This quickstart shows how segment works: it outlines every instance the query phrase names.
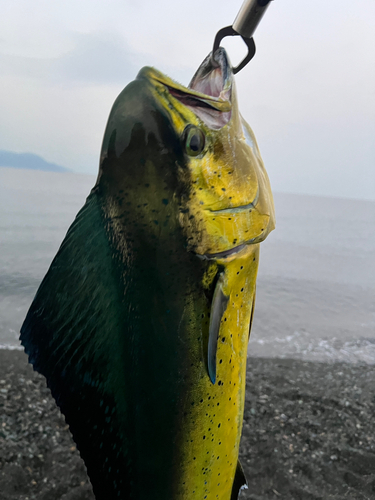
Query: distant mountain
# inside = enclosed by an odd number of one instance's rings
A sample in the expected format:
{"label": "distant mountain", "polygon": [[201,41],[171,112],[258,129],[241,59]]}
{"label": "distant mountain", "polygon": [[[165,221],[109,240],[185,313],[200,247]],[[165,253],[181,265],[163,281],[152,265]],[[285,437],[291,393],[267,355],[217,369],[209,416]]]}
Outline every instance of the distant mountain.
{"label": "distant mountain", "polygon": [[35,154],[29,153],[17,153],[9,151],[4,150],[0,150],[0,167],[8,167],[24,169],[40,170],[44,171],[63,172],[68,172],[70,171],[66,168],[56,164],[48,162],[41,157]]}

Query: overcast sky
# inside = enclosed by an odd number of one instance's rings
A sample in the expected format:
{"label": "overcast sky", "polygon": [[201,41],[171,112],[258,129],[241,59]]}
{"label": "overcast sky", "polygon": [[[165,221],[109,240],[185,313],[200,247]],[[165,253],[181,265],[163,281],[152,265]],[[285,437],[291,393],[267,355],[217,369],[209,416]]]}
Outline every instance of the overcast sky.
{"label": "overcast sky", "polygon": [[[192,75],[211,48],[215,34],[222,26],[231,25],[243,0],[191,0],[184,2],[177,0],[58,0],[0,0],[0,149],[35,153],[75,171],[96,174],[101,143],[108,114],[116,96],[144,65],[152,65],[185,85]],[[369,199],[375,198],[375,0],[273,0],[256,33],[257,54],[251,63],[236,76],[241,112],[255,132],[274,190],[281,191]],[[237,63],[246,51],[240,41],[227,38],[225,44],[233,63]]]}

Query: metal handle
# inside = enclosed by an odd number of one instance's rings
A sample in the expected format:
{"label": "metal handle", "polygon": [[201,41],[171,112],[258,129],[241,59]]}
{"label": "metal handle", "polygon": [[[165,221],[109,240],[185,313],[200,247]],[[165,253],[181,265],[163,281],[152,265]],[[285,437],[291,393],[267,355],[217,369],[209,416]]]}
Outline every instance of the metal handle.
{"label": "metal handle", "polygon": [[245,0],[232,26],[234,30],[244,38],[251,38],[253,35],[260,21],[272,0]]}

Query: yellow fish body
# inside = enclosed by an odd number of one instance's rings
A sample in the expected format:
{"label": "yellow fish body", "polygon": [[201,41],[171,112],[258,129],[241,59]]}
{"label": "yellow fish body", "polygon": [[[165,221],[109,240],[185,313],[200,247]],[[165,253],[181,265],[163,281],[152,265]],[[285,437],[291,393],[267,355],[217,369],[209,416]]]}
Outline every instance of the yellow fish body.
{"label": "yellow fish body", "polygon": [[247,349],[253,312],[260,243],[274,227],[274,207],[269,181],[252,131],[240,116],[232,73],[224,49],[218,50],[214,67],[209,56],[201,65],[187,89],[152,68],[144,68],[120,95],[113,106],[104,136],[98,180],[72,226],[40,287],[21,330],[21,340],[35,368],[46,376],[48,384],[70,427],[86,465],[97,500],[127,499],[182,500],[231,500],[236,498],[244,480],[238,457],[244,405]]}

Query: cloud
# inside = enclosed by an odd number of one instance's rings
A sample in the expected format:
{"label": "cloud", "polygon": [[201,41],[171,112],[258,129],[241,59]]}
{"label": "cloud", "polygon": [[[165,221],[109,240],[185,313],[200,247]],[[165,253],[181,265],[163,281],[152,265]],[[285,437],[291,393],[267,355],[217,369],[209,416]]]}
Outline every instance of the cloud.
{"label": "cloud", "polygon": [[46,82],[72,84],[78,83],[106,85],[126,82],[134,79],[140,67],[139,62],[140,56],[133,53],[127,48],[125,43],[118,36],[105,32],[93,32],[88,34],[76,33],[70,34],[73,42],[73,49],[69,50],[62,55],[56,57],[44,58],[17,56],[0,53],[0,75],[16,76],[40,80],[45,84]]}
{"label": "cloud", "polygon": [[78,81],[99,84],[105,84],[122,83],[135,77],[139,68],[137,64],[137,56],[129,51],[123,41],[118,37],[105,33],[97,33],[81,34],[75,36],[76,40],[76,44],[74,49],[56,61],[55,69],[57,73],[72,81]]}

